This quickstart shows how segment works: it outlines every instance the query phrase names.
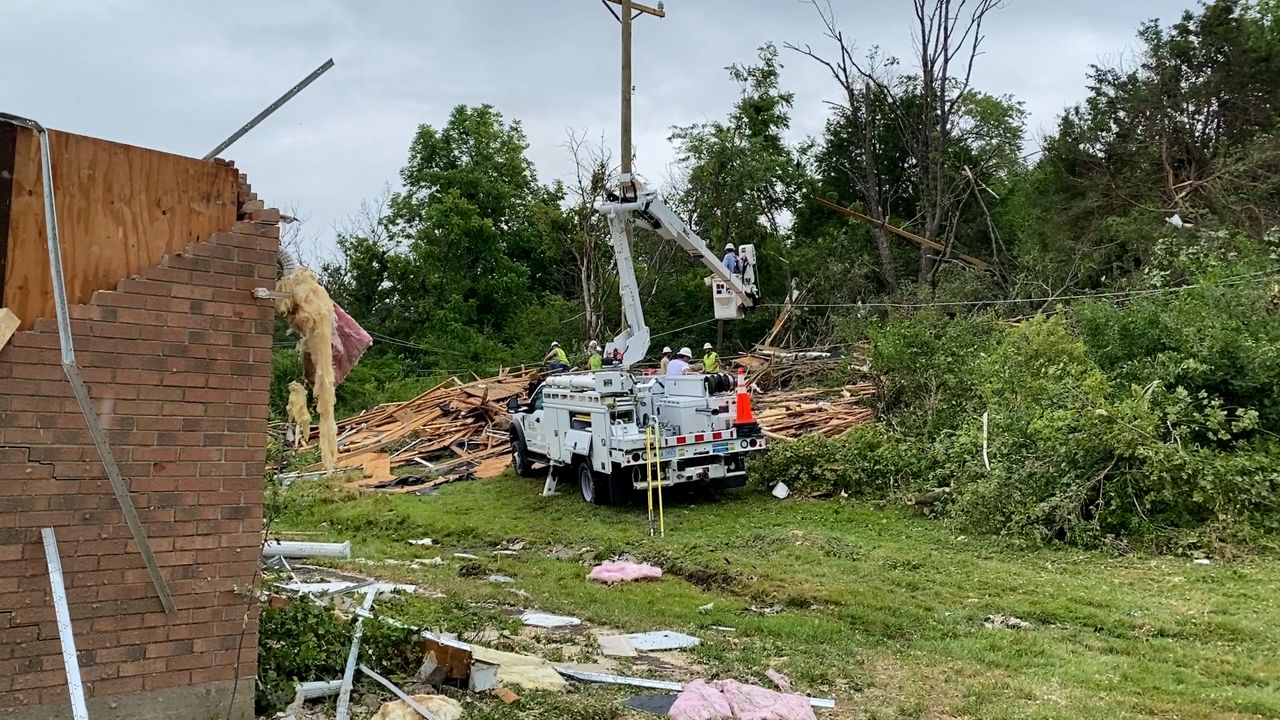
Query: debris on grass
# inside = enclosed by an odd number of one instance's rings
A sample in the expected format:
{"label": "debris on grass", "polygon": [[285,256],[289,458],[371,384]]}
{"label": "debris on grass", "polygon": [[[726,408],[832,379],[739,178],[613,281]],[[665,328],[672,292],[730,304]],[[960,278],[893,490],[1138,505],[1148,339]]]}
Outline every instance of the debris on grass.
{"label": "debris on grass", "polygon": [[987,616],[983,622],[985,627],[991,629],[1021,630],[1025,630],[1030,628],[1032,624],[1013,616],[997,614]]}
{"label": "debris on grass", "polygon": [[[462,717],[463,709],[459,702],[451,698],[440,695],[412,695],[412,700],[430,713],[429,717],[438,720],[457,720]],[[372,716],[371,720],[418,720],[424,716],[402,699],[383,703],[376,714]]]}
{"label": "debris on grass", "polygon": [[766,616],[771,616],[779,614],[783,611],[782,607],[778,605],[764,606],[758,605],[754,605],[747,608],[747,611]]}
{"label": "debris on grass", "polygon": [[675,631],[655,631],[644,633],[628,634],[623,636],[631,647],[638,651],[659,651],[681,649],[698,645],[701,641],[695,637]]}
{"label": "debris on grass", "polygon": [[432,546],[435,544],[433,539],[428,537],[417,539],[411,539],[407,541],[409,544],[417,546]]}
{"label": "debris on grass", "polygon": [[487,576],[486,581],[491,583],[500,584],[511,584],[515,583],[515,579],[509,576],[498,574],[494,574]]}
{"label": "debris on grass", "polygon": [[600,647],[600,651],[602,655],[610,657],[638,657],[637,652],[624,635],[606,635],[597,638]]}
{"label": "debris on grass", "polygon": [[790,489],[784,482],[777,482],[771,491],[773,496],[779,499],[784,499],[790,496]]}
{"label": "debris on grass", "polygon": [[677,696],[666,694],[652,694],[635,696],[624,700],[623,704],[635,710],[661,716],[668,716]]}
{"label": "debris on grass", "polygon": [[589,580],[605,583],[610,585],[630,581],[662,578],[662,569],[646,564],[640,564],[628,561],[609,561],[601,564],[592,569],[588,576]]}
{"label": "debris on grass", "polygon": [[531,626],[547,628],[556,628],[576,626],[581,625],[581,619],[575,617],[533,612],[526,612],[520,617],[523,624]]}
{"label": "debris on grass", "polygon": [[792,691],[792,684],[790,678],[782,674],[771,668],[765,670],[765,676],[775,684],[781,692],[788,693]]}

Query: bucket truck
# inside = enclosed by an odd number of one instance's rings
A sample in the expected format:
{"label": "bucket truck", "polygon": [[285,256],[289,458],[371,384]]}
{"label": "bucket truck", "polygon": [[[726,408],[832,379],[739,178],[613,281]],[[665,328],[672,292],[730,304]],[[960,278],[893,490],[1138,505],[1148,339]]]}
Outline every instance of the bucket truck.
{"label": "bucket truck", "polygon": [[524,400],[512,397],[507,404],[511,417],[510,439],[513,467],[520,476],[535,477],[534,463],[548,465],[544,494],[553,494],[558,480],[575,482],[585,501],[597,504],[623,503],[633,492],[657,482],[662,487],[691,482],[730,488],[746,484],[746,456],[766,449],[766,440],[751,416],[741,379],[727,373],[662,376],[630,370],[648,354],[651,334],[645,320],[630,247],[629,225],[650,230],[665,241],[674,242],[711,271],[706,281],[712,292],[716,319],[738,319],[758,301],[754,247],[747,244],[739,248],[740,265],[733,273],[709,247],[657,194],[624,175],[620,188],[595,209],[608,219],[626,327],[606,345],[606,352],[621,351],[621,362],[602,371],[551,375]]}

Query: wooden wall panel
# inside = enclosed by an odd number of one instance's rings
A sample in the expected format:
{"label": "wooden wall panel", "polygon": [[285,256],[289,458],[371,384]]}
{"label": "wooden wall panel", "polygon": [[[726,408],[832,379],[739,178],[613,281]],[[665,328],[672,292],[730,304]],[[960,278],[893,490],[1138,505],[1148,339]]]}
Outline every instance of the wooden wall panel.
{"label": "wooden wall panel", "polygon": [[[70,303],[86,303],[96,290],[114,288],[118,281],[158,263],[163,256],[230,229],[236,218],[238,174],[234,168],[200,160],[57,131],[49,131],[62,260]],[[17,132],[2,305],[14,310],[28,329],[38,317],[53,317],[54,307],[44,223],[43,197],[38,141],[34,132],[24,128]]]}

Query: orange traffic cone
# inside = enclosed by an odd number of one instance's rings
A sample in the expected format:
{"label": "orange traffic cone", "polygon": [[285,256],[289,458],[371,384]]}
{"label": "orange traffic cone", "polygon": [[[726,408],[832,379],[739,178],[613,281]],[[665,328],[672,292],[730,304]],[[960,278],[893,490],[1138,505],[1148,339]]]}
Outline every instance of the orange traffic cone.
{"label": "orange traffic cone", "polygon": [[739,435],[753,435],[758,433],[759,429],[754,417],[751,402],[751,398],[745,380],[745,368],[739,368],[737,375],[737,389],[735,425],[739,428]]}

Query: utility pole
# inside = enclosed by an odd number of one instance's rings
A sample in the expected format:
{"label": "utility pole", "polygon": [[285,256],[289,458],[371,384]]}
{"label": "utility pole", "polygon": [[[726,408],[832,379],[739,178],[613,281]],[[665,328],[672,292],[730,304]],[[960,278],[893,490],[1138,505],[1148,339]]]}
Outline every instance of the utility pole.
{"label": "utility pole", "polygon": [[[665,11],[660,1],[655,8],[628,0],[601,0],[608,10],[619,20],[621,27],[621,128],[620,136],[621,173],[629,179],[633,170],[632,125],[632,25],[633,21],[641,15],[646,14],[661,18],[665,17]],[[620,13],[614,11],[612,5],[620,6]]]}

